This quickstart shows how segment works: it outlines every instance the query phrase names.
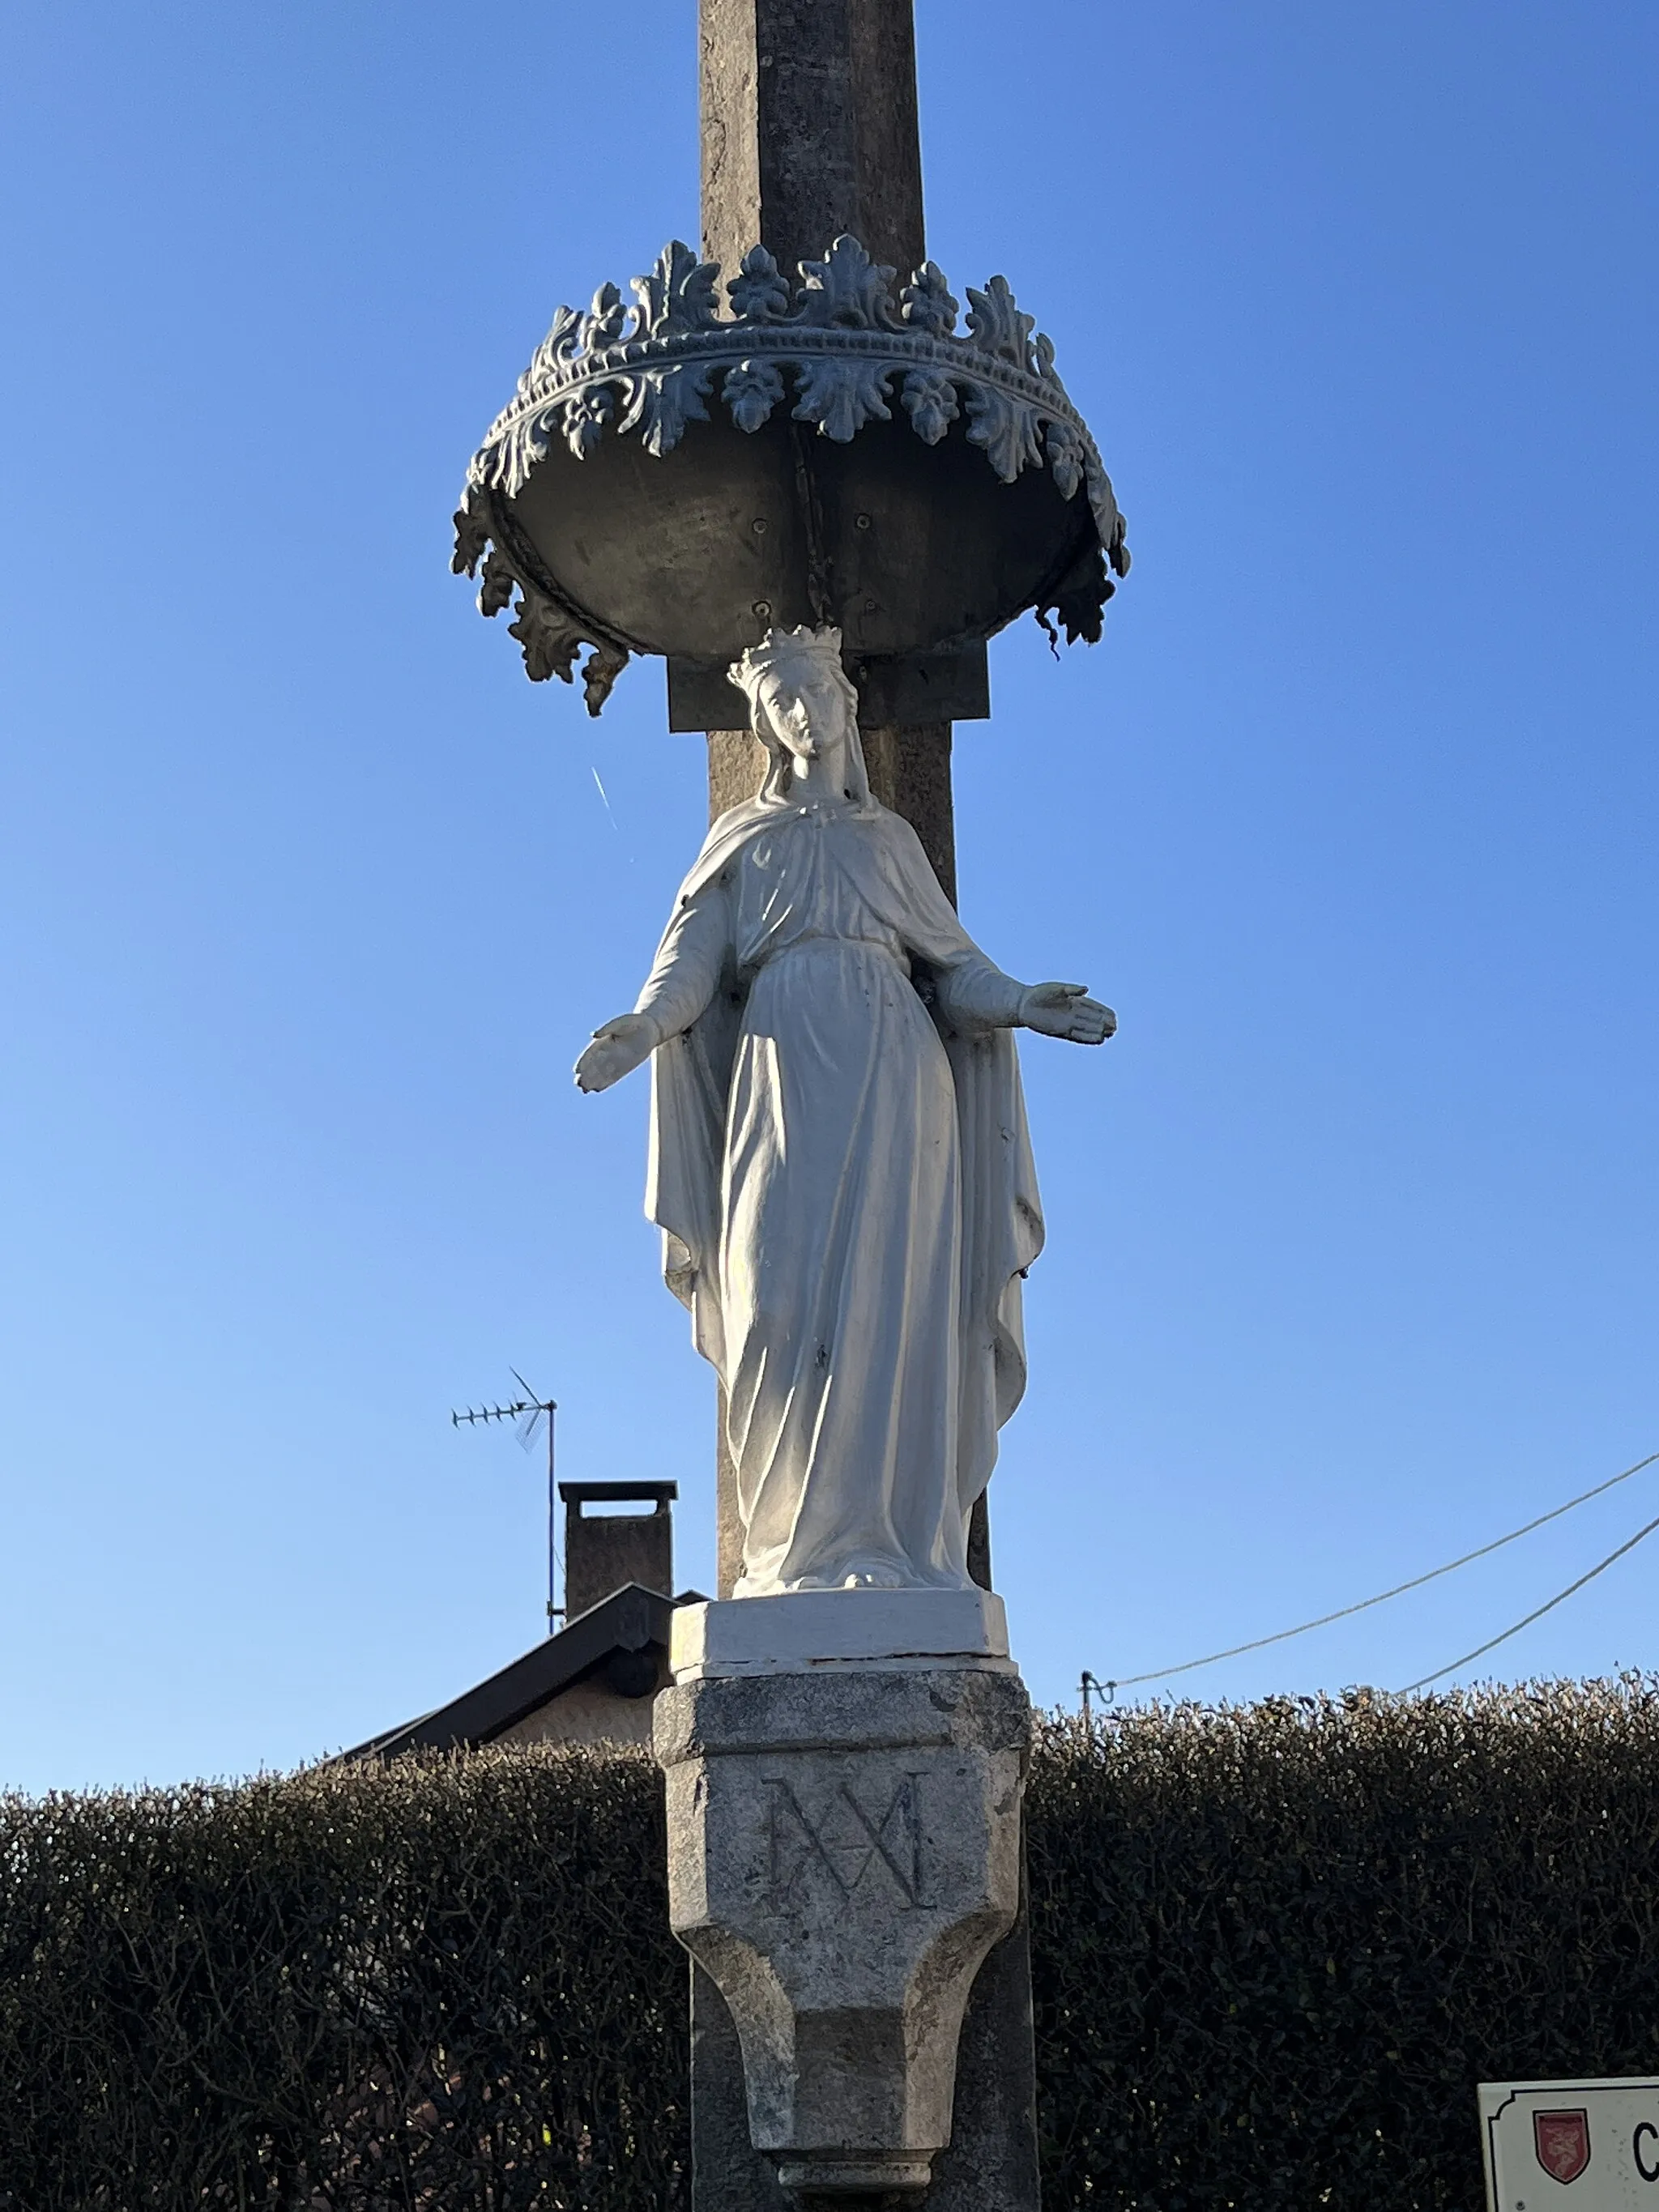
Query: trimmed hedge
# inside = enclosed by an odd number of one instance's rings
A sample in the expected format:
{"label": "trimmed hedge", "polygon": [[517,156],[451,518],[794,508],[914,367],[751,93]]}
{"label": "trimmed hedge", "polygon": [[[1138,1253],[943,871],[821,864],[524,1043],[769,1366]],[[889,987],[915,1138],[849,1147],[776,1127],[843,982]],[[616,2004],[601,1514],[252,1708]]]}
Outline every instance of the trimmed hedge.
{"label": "trimmed hedge", "polygon": [[686,2026],[684,1955],[667,1930],[660,1789],[647,1753],[562,1748],[322,1768],[241,1785],[9,1802],[0,1814],[0,2203],[10,2212],[174,2212],[209,2205],[246,2212],[654,2212],[684,2202]]}
{"label": "trimmed hedge", "polygon": [[1422,2212],[1483,2205],[1475,2082],[1659,2072],[1659,1676],[1609,1683],[1551,1683],[1443,1697],[1273,1700],[1249,1708],[1138,1710],[1115,1716],[1092,1744],[1073,1727],[1053,1731],[1035,1765],[1028,1822],[1047,2204],[1165,2212],[1236,2206],[1255,2212]]}
{"label": "trimmed hedge", "polygon": [[[643,1753],[545,1748],[320,1770],[241,1785],[0,1802],[0,2203],[13,2212],[678,2212],[686,2203],[684,1962],[666,1931],[659,1782]],[[1659,1680],[1637,1677],[1436,1698],[1272,1701],[1249,1708],[1144,1708],[1046,1727],[1033,1768],[1028,1826],[1046,2203],[1105,2212],[1467,2208],[1480,2203],[1476,2080],[1659,2071]]]}

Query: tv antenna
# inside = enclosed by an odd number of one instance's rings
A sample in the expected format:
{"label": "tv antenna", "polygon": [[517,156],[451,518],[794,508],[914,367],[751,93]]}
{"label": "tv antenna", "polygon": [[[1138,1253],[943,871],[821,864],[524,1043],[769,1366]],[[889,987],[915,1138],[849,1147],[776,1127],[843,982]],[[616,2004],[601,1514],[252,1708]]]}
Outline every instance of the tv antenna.
{"label": "tv antenna", "polygon": [[552,1635],[565,1610],[556,1603],[557,1574],[555,1422],[557,1401],[539,1396],[515,1370],[508,1369],[523,1395],[512,1403],[451,1411],[452,1426],[513,1421],[520,1443],[527,1451],[532,1449],[544,1432],[546,1439],[548,1517],[548,1634]]}

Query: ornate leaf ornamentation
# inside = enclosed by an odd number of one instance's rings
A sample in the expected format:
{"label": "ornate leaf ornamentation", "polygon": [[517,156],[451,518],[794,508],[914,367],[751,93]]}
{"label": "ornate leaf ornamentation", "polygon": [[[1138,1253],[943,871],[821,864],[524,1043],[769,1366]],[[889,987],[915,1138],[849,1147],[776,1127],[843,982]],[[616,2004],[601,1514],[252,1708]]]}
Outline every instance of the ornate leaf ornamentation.
{"label": "ornate leaf ornamentation", "polygon": [[471,492],[453,517],[455,537],[452,563],[452,573],[473,576],[490,543],[491,529],[489,517],[476,493]]}
{"label": "ornate leaf ornamentation", "polygon": [[[532,682],[545,681],[555,676],[568,684],[574,681],[574,664],[584,644],[592,642],[576,620],[542,592],[520,583],[515,619],[507,630],[520,645],[526,674]],[[631,656],[626,648],[602,641],[594,644],[583,669],[583,693],[589,714],[598,716],[617,677]]]}
{"label": "ornate leaf ornamentation", "polygon": [[1085,465],[1087,493],[1101,543],[1108,562],[1114,574],[1121,579],[1128,574],[1132,559],[1126,541],[1127,523],[1117,506],[1109,478],[1091,448]]}
{"label": "ornate leaf ornamentation", "polygon": [[562,401],[560,410],[561,424],[566,441],[577,459],[584,459],[597,445],[605,426],[616,413],[616,392],[610,385],[594,384],[579,387],[573,396]]}
{"label": "ornate leaf ornamentation", "polygon": [[503,554],[498,549],[491,550],[484,562],[477,602],[480,612],[491,619],[508,606],[519,580],[515,572]]}
{"label": "ornate leaf ornamentation", "polygon": [[1030,341],[1036,319],[1018,308],[1005,277],[993,276],[983,291],[969,287],[968,296],[970,304],[968,323],[973,345],[1030,375],[1039,374]]}
{"label": "ornate leaf ornamentation", "polygon": [[718,270],[673,240],[648,274],[632,280],[632,305],[611,285],[601,286],[585,315],[562,308],[471,467],[473,486],[514,496],[558,434],[578,459],[589,455],[607,428],[638,433],[650,453],[668,453],[690,421],[707,419],[706,396],[716,377],[738,428],[756,431],[784,398],[787,370],[800,382],[798,416],[843,442],[868,421],[890,419],[887,399],[897,374],[907,417],[926,443],[939,443],[968,395],[970,435],[1006,480],[1027,466],[1053,465],[1064,495],[1074,495],[1080,464],[1106,546],[1117,514],[1099,458],[1054,368],[1054,349],[999,276],[969,293],[968,333],[957,332],[957,304],[935,263],[915,270],[894,306],[892,269],[874,262],[859,240],[843,234],[791,284],[768,249],[752,247],[726,287],[732,319],[718,318]]}
{"label": "ornate leaf ornamentation", "polygon": [[640,428],[642,444],[656,457],[671,451],[681,441],[687,422],[709,420],[705,399],[714,372],[714,363],[696,361],[663,368],[647,368],[633,379],[630,402],[617,425],[619,433]]}
{"label": "ornate leaf ornamentation", "polygon": [[873,263],[861,243],[845,233],[834,240],[823,261],[804,261],[800,265],[803,284],[800,308],[801,320],[810,327],[841,327],[866,330],[889,330],[898,327],[892,307],[890,287],[896,272],[892,267]]}
{"label": "ornate leaf ornamentation", "polygon": [[589,354],[622,341],[636,319],[635,309],[623,301],[616,285],[607,283],[597,289],[581,334],[581,349]]}
{"label": "ornate leaf ornamentation", "polygon": [[1120,579],[1126,578],[1131,568],[1132,558],[1127,542],[1127,521],[1120,511],[1116,510],[1114,503],[1115,521],[1110,538],[1106,547],[1107,558],[1114,574]]}
{"label": "ornate leaf ornamentation", "polygon": [[593,638],[592,619],[561,603],[551,576],[526,585],[495,538],[497,501],[514,500],[557,439],[584,462],[605,434],[636,434],[649,454],[668,455],[690,423],[710,419],[709,392],[718,388],[738,431],[757,433],[797,386],[793,417],[844,445],[871,421],[891,421],[894,389],[915,436],[937,447],[965,415],[965,435],[1006,483],[1029,468],[1048,468],[1062,500],[1085,491],[1097,541],[1054,603],[1070,634],[1093,636],[1109,585],[1103,566],[1121,578],[1130,568],[1122,518],[1097,448],[1054,368],[1054,349],[999,275],[968,294],[967,331],[957,330],[958,304],[937,264],[925,262],[895,295],[895,270],[874,261],[857,238],[842,234],[792,283],[764,246],[752,247],[725,288],[731,317],[720,317],[719,269],[674,240],[625,296],[612,283],[600,286],[586,313],[562,307],[474,459],[457,523],[453,568],[480,578],[479,605],[487,615],[501,611],[520,591],[512,629],[535,681],[556,674],[568,681],[583,642],[593,647],[582,678],[591,711],[597,711],[629,655],[617,641]]}
{"label": "ornate leaf ornamentation", "polygon": [[716,319],[718,264],[704,263],[680,241],[674,240],[665,249],[651,274],[632,279],[632,289],[639,303],[638,336],[656,338],[684,335],[711,327]]}
{"label": "ornate leaf ornamentation", "polygon": [[1042,442],[1048,466],[1062,498],[1069,501],[1085,480],[1086,455],[1083,437],[1072,424],[1061,419],[1049,417],[1042,423]]}
{"label": "ornate leaf ornamentation", "polygon": [[781,272],[775,258],[766,248],[757,245],[744,256],[738,275],[730,281],[726,290],[734,317],[739,321],[763,323],[781,320],[790,311],[792,297],[789,282]]}
{"label": "ornate leaf ornamentation", "polygon": [[908,328],[935,337],[949,337],[955,331],[959,303],[950,292],[943,272],[930,260],[922,265],[902,295],[902,319]]}
{"label": "ornate leaf ornamentation", "polygon": [[798,365],[801,394],[793,411],[793,419],[816,424],[821,434],[839,443],[849,442],[866,421],[891,419],[886,401],[890,368],[851,356],[811,359]]}
{"label": "ornate leaf ornamentation", "polygon": [[726,373],[722,394],[738,428],[748,434],[758,429],[785,396],[784,379],[779,368],[769,360],[744,359]]}
{"label": "ornate leaf ornamentation", "polygon": [[628,663],[631,654],[622,647],[602,644],[595,647],[583,667],[583,685],[585,703],[589,714],[597,718],[609,696],[617,678]]}
{"label": "ornate leaf ornamentation", "polygon": [[901,392],[902,402],[918,435],[929,446],[936,445],[945,435],[951,422],[957,418],[961,411],[953,380],[947,372],[921,368],[907,373]]}
{"label": "ornate leaf ornamentation", "polygon": [[514,622],[508,627],[508,633],[520,645],[526,674],[532,682],[545,681],[556,675],[567,683],[571,682],[574,662],[585,641],[569,618],[548,599],[521,585]]}
{"label": "ornate leaf ornamentation", "polygon": [[498,525],[487,495],[474,490],[455,518],[457,538],[453,564],[458,572],[473,573],[483,562],[477,604],[482,613],[491,618],[507,608],[516,589],[519,596],[508,631],[521,647],[526,673],[532,681],[544,681],[556,675],[570,683],[574,659],[585,643],[593,647],[584,669],[584,690],[590,714],[597,714],[631,654],[625,647],[592,629],[592,621],[520,576],[510,555],[494,538]]}
{"label": "ornate leaf ornamentation", "polygon": [[1007,483],[1014,481],[1026,465],[1042,465],[1043,455],[1037,440],[1037,411],[1035,406],[992,386],[974,386],[967,390],[968,441],[983,449],[1000,477]]}
{"label": "ornate leaf ornamentation", "polygon": [[520,382],[514,399],[531,402],[545,396],[561,377],[569,373],[581,349],[585,319],[575,311],[562,306],[557,309],[549,333],[538,347]]}

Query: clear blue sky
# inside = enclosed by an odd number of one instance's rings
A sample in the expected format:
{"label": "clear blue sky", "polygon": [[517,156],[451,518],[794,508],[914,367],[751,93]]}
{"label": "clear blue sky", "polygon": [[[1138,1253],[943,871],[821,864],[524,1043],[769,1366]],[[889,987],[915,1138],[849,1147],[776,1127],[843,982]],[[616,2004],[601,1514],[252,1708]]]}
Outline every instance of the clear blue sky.
{"label": "clear blue sky", "polygon": [[[510,1361],[561,1398],[567,1474],[678,1478],[680,1579],[711,1582],[711,1392],[640,1215],[646,1085],[581,1100],[567,1071],[593,1023],[629,1002],[703,818],[698,742],[665,735],[660,669],[631,668],[599,725],[560,686],[534,687],[447,568],[448,519],[466,459],[552,314],[696,230],[693,0],[598,9],[66,1],[7,9],[0,33],[5,289],[3,704],[0,1778],[29,1789],[288,1765],[423,1710],[530,1644],[542,1626],[541,1493],[510,1437],[453,1433],[447,1408],[507,1389]],[[1029,624],[993,646],[995,720],[959,732],[957,802],[964,918],[1007,968],[1089,979],[1121,1017],[1103,1053],[1024,1045],[1051,1242],[1029,1285],[1032,1385],[993,1486],[995,1553],[1021,1658],[1042,1699],[1285,1626],[1436,1564],[1659,1446],[1655,844],[1655,13],[1648,0],[1408,0],[1389,9],[1225,0],[918,0],[930,245],[957,289],[1000,270],[1038,315],[1114,471],[1137,559],[1100,647],[1054,660]],[[1504,1626],[1659,1510],[1659,1468],[1498,1558],[1337,1630],[1188,1680],[1207,1696],[1409,1680]],[[1488,1664],[1508,1675],[1655,1662],[1659,1537]]]}

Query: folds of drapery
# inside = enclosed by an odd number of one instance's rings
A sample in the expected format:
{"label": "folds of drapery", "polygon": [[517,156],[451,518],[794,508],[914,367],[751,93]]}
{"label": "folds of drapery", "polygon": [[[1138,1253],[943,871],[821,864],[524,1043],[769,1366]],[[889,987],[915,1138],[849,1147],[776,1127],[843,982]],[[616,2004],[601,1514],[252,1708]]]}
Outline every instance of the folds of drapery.
{"label": "folds of drapery", "polygon": [[[1043,1225],[1012,1024],[1020,988],[990,963],[960,927],[909,824],[874,802],[856,811],[857,832],[837,834],[836,852],[866,903],[909,952],[947,1050],[956,1091],[963,1194],[957,1491],[964,1515],[986,1486],[996,1459],[998,1431],[1020,1401],[1026,1375],[1021,1304],[1023,1275],[1042,1248]],[[640,1003],[672,1032],[653,1054],[653,1095],[646,1212],[662,1233],[664,1279],[690,1311],[696,1347],[725,1376],[726,1345],[718,1274],[727,1103],[749,975],[765,957],[766,918],[744,915],[735,881],[744,847],[788,810],[757,799],[720,817],[681,890]]]}

